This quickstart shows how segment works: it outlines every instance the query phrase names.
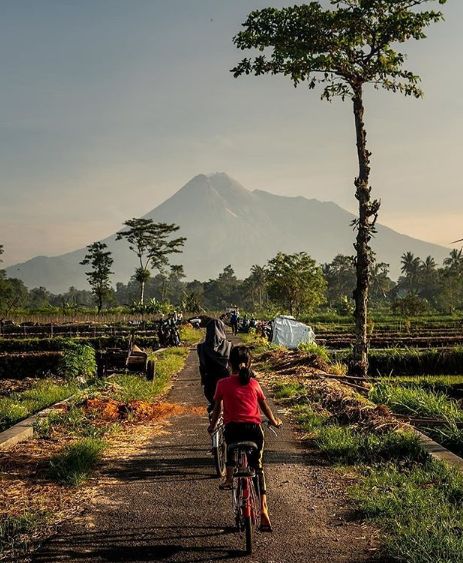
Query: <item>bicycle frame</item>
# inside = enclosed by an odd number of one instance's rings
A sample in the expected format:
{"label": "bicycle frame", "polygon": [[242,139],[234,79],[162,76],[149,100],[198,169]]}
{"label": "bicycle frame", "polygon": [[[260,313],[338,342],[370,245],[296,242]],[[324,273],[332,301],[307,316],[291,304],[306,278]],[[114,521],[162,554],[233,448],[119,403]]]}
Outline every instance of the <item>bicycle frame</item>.
{"label": "bicycle frame", "polygon": [[246,549],[247,553],[252,553],[252,542],[253,528],[258,528],[260,521],[260,495],[258,481],[254,472],[249,469],[246,451],[242,450],[237,450],[238,457],[236,465],[232,495],[233,507],[236,524],[240,533],[244,532],[246,536]]}

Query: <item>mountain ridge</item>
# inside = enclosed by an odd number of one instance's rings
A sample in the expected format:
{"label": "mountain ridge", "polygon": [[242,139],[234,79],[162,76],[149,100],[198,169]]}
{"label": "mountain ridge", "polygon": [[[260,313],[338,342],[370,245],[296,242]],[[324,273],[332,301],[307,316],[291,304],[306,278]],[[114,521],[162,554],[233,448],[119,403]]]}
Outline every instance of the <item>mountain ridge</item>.
{"label": "mountain ridge", "polygon": [[[288,252],[306,251],[319,262],[328,262],[337,254],[353,254],[354,234],[351,225],[354,216],[334,202],[299,196],[282,196],[258,189],[250,191],[225,173],[214,173],[209,175],[201,174],[194,177],[169,198],[143,216],[154,220],[179,224],[179,235],[187,237],[183,254],[174,256],[173,263],[184,264],[187,279],[207,280],[216,276],[230,263],[240,277],[247,276],[251,265],[264,263],[279,251]],[[56,256],[36,256],[27,261],[6,268],[7,276],[21,278],[28,287],[43,286],[54,292],[66,291],[70,285],[81,288],[88,288],[83,267],[79,265],[86,252],[85,247]],[[401,234],[383,225],[378,225],[378,234],[371,243],[379,259],[391,264],[391,276],[398,277],[401,253],[410,250],[422,258],[430,254],[439,262],[447,255],[450,249]],[[136,258],[124,241],[116,242],[116,234],[102,239],[113,253],[115,274],[112,279],[113,283],[121,281],[127,283],[136,266]]]}

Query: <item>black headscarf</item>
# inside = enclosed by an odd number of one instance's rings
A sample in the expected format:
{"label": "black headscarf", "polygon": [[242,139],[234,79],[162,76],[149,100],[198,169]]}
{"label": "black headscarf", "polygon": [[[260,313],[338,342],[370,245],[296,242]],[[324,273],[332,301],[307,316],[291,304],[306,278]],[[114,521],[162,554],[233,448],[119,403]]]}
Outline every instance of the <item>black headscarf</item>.
{"label": "black headscarf", "polygon": [[223,321],[216,319],[211,319],[206,326],[206,337],[204,342],[198,345],[198,351],[201,367],[207,371],[213,370],[216,365],[226,369],[232,345],[226,338],[225,327]]}

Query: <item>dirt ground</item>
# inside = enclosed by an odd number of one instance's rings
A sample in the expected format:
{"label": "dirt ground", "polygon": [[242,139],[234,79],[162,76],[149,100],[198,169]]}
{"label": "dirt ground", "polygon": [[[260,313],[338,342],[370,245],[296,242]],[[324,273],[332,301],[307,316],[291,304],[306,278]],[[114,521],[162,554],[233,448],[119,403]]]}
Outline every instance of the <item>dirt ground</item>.
{"label": "dirt ground", "polygon": [[32,560],[38,562],[69,561],[163,561],[204,562],[221,560],[277,563],[302,562],[327,563],[346,562],[359,563],[373,560],[377,553],[378,539],[376,530],[357,519],[345,492],[354,477],[328,467],[316,452],[303,447],[287,420],[276,438],[267,432],[265,458],[270,508],[274,530],[272,534],[257,534],[255,554],[244,557],[244,540],[234,531],[230,492],[219,491],[209,451],[210,445],[201,387],[199,381],[196,353],[192,350],[185,368],[178,376],[167,399],[169,403],[182,405],[171,417],[152,430],[152,435],[139,441],[139,447],[121,446],[114,450],[96,479],[85,511],[66,522],[55,536],[46,542],[35,554]]}

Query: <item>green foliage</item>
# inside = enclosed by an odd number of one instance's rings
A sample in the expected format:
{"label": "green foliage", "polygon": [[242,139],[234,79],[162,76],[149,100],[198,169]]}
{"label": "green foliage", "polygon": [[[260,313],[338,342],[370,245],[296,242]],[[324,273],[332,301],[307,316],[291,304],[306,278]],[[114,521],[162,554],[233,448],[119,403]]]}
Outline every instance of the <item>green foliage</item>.
{"label": "green foliage", "polygon": [[140,284],[140,302],[144,304],[144,290],[145,284],[150,276],[150,270],[157,269],[162,272],[168,264],[170,255],[176,253],[180,253],[186,239],[185,237],[179,237],[175,239],[170,239],[171,235],[179,230],[180,227],[174,224],[160,223],[154,223],[152,219],[140,218],[134,218],[126,221],[124,224],[126,228],[118,233],[116,240],[126,239],[129,244],[129,249],[136,254],[139,262],[139,266],[136,271],[135,276],[136,281]]}
{"label": "green foliage", "polygon": [[316,412],[310,404],[303,404],[301,405],[296,405],[292,410],[296,421],[303,431],[311,434],[320,431],[321,427],[327,423],[329,416],[327,413]]}
{"label": "green foliage", "polygon": [[[290,77],[295,86],[306,81],[311,90],[321,83],[323,88],[322,97],[329,100],[335,96],[347,97],[357,86],[370,82],[376,87],[417,97],[423,95],[418,86],[419,77],[403,68],[406,56],[394,48],[410,39],[423,39],[427,26],[442,19],[442,13],[434,11],[418,11],[415,7],[426,4],[430,0],[403,0],[371,2],[356,0],[330,0],[335,9],[324,9],[318,1],[280,9],[272,8],[253,11],[244,23],[243,30],[234,37],[235,45],[242,50],[254,49],[260,52],[253,58],[244,58],[232,71],[235,77],[242,75],[282,74]],[[446,0],[439,0],[439,4],[444,4]]]}
{"label": "green foliage", "polygon": [[385,558],[413,563],[446,563],[462,561],[463,539],[461,532],[463,517],[463,478],[461,473],[437,462],[430,461],[425,464],[399,467],[391,465],[385,467],[367,470],[360,483],[351,489],[351,496],[356,500],[363,515],[381,526],[385,533],[385,540],[383,554]]}
{"label": "green foliage", "polygon": [[79,388],[75,383],[58,383],[51,379],[47,379],[36,382],[30,389],[22,392],[14,393],[7,397],[0,397],[0,431],[4,430],[10,426],[31,415],[57,402],[64,400],[77,392]]}
{"label": "green foliage", "polygon": [[334,425],[321,426],[315,438],[315,442],[320,449],[329,459],[338,463],[347,464],[370,463],[391,460],[416,460],[424,455],[418,439],[413,432],[393,431],[382,434],[365,433],[357,431],[350,427]]}
{"label": "green foliage", "polygon": [[[372,349],[369,353],[369,370],[372,375],[418,375],[461,374],[463,362],[463,347],[456,346],[450,349],[435,349],[393,348],[380,350]],[[349,352],[334,353],[335,359],[344,362],[348,361],[351,356]]]}
{"label": "green foliage", "polygon": [[94,348],[88,345],[83,345],[70,340],[66,345],[63,356],[60,363],[59,371],[62,376],[68,379],[74,379],[79,377],[88,378],[93,377],[96,372],[96,358]]}
{"label": "green foliage", "polygon": [[19,308],[27,303],[28,295],[28,290],[21,280],[13,278],[7,278],[4,270],[0,270],[0,314],[4,317],[8,316],[14,309]]}
{"label": "green foliage", "polygon": [[280,383],[277,383],[273,388],[276,400],[285,398],[289,399],[293,399],[300,396],[304,394],[304,387],[302,384],[295,382],[284,382]]}
{"label": "green foliage", "polygon": [[302,343],[298,346],[298,350],[304,353],[314,355],[321,360],[326,363],[330,363],[330,357],[327,349],[323,346],[319,345],[315,342],[311,343]]}
{"label": "green foliage", "polygon": [[267,287],[269,298],[291,314],[298,315],[312,311],[325,301],[326,283],[321,270],[307,253],[303,252],[289,255],[280,252],[273,259],[268,262],[267,271]]}
{"label": "green foliage", "polygon": [[413,387],[397,385],[388,383],[376,383],[369,392],[369,399],[376,403],[387,405],[396,413],[422,417],[434,417],[447,419],[450,422],[463,422],[463,412],[456,401],[450,400],[445,393],[434,391],[424,389],[417,385]]}
{"label": "green foliage", "polygon": [[26,547],[27,541],[24,535],[32,532],[40,526],[44,524],[46,520],[46,514],[35,511],[33,512],[25,511],[17,515],[2,515],[0,522],[0,558],[7,550],[11,553]]}
{"label": "green foliage", "polygon": [[429,305],[427,301],[418,295],[413,294],[409,294],[401,298],[397,298],[392,304],[392,311],[401,315],[405,317],[416,316],[424,313],[429,309]]}
{"label": "green foliage", "polygon": [[85,257],[80,263],[82,265],[91,265],[92,270],[86,273],[87,278],[97,302],[98,314],[102,310],[104,298],[109,294],[111,288],[109,278],[111,273],[111,268],[114,261],[109,250],[107,252],[107,244],[100,242],[95,242],[87,247],[87,253]]}
{"label": "green foliage", "polygon": [[200,329],[196,329],[189,325],[184,324],[180,328],[180,338],[183,345],[190,346],[196,344],[201,341],[203,337],[203,333]]}
{"label": "green foliage", "polygon": [[105,444],[101,439],[95,438],[84,438],[65,447],[51,459],[49,472],[51,478],[64,485],[77,486],[81,484],[89,477],[90,473],[95,466],[101,459]]}
{"label": "green foliage", "polygon": [[51,438],[55,430],[59,428],[66,431],[67,434],[76,437],[102,438],[112,428],[117,427],[117,424],[107,425],[96,424],[94,420],[86,413],[84,409],[76,404],[72,404],[68,410],[62,411],[52,411],[45,416],[38,417],[34,425],[34,430],[35,434],[38,438],[47,439]]}
{"label": "green foliage", "polygon": [[171,348],[151,356],[155,360],[156,375],[154,381],[148,381],[140,376],[127,374],[114,376],[111,381],[115,384],[115,390],[113,396],[114,399],[124,402],[129,402],[134,400],[151,401],[159,396],[166,388],[170,381],[172,376],[179,372],[184,366],[188,352],[188,348]]}

